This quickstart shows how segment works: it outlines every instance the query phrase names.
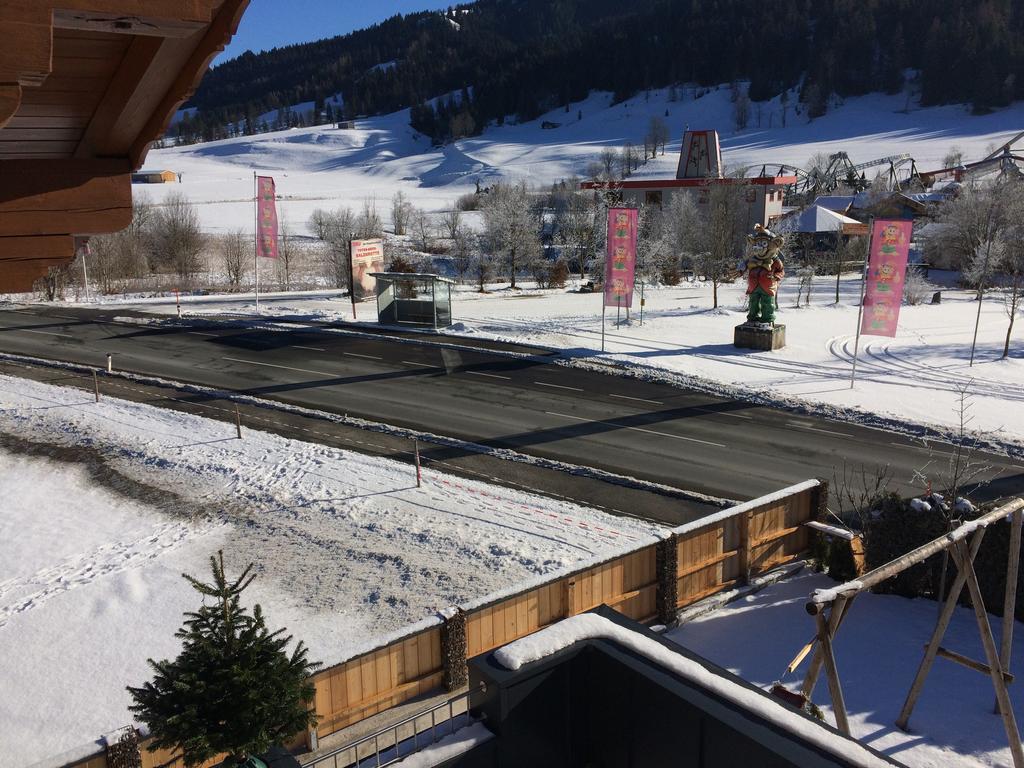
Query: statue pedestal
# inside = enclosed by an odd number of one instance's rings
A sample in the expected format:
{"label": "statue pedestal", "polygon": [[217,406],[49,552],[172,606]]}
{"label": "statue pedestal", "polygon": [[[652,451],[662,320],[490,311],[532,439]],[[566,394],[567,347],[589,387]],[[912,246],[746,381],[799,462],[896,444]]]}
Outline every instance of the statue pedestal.
{"label": "statue pedestal", "polygon": [[785,348],[786,340],[786,326],[777,324],[771,327],[764,327],[760,324],[744,324],[735,327],[734,334],[734,346],[738,348],[745,348],[763,351],[772,351]]}

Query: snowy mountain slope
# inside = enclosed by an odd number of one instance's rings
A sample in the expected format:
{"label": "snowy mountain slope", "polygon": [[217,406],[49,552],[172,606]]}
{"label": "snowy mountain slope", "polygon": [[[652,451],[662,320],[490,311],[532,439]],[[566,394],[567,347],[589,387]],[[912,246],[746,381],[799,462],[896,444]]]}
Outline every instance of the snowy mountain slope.
{"label": "snowy mountain slope", "polygon": [[[665,154],[645,166],[637,176],[674,177],[682,133],[686,127],[717,129],[722,136],[725,164],[760,170],[761,164],[805,164],[813,153],[847,151],[856,163],[903,151],[913,155],[922,171],[937,168],[952,145],[962,149],[967,160],[979,158],[1024,128],[1024,102],[985,116],[972,116],[963,105],[906,110],[906,96],[872,95],[849,99],[813,122],[794,112],[792,97],[783,123],[783,108],[778,99],[752,106],[750,128],[735,133],[730,89],[724,86],[695,98],[694,89],[683,89],[677,102],[663,89],[613,105],[609,94],[600,93],[528,123],[489,127],[482,135],[438,149],[410,127],[408,110],[358,121],[353,131],[326,126],[291,130],[151,152],[146,166],[184,172],[183,184],[135,188],[158,201],[175,191],[203,205],[199,213],[210,232],[252,228],[252,171],[275,175],[284,220],[301,230],[314,208],[357,207],[372,197],[385,216],[391,196],[401,189],[415,204],[428,210],[448,209],[459,195],[500,179],[544,185],[573,176],[582,176],[604,147],[618,148],[628,141],[641,146],[651,117],[665,119],[673,137]],[[542,129],[544,122],[560,124],[556,129]]]}

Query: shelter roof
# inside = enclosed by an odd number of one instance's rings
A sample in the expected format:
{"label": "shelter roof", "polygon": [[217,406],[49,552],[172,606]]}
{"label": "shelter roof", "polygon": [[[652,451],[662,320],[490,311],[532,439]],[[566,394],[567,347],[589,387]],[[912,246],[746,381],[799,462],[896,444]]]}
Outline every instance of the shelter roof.
{"label": "shelter roof", "polygon": [[776,229],[781,232],[812,233],[842,232],[846,225],[861,223],[850,217],[840,214],[816,204],[801,212],[782,220],[776,225]]}

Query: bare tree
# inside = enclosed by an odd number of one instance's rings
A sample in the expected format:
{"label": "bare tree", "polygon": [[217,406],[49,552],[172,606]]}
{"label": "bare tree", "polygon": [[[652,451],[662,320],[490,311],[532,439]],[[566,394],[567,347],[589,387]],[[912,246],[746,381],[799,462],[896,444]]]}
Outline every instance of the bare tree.
{"label": "bare tree", "polygon": [[220,238],[220,250],[224,263],[225,272],[229,283],[235,290],[239,287],[246,273],[250,255],[251,239],[241,230],[236,230]]}
{"label": "bare tree", "polygon": [[312,213],[308,222],[309,228],[317,239],[324,241],[327,240],[330,234],[330,230],[332,214],[322,209],[316,209]]}
{"label": "bare tree", "polygon": [[658,116],[654,116],[650,120],[647,133],[647,139],[650,143],[652,148],[652,159],[657,152],[659,145],[663,156],[665,152],[665,147],[670,136],[670,130],[668,125],[662,117]]}
{"label": "bare tree", "polygon": [[749,97],[745,91],[741,91],[737,96],[734,106],[734,124],[737,131],[745,130],[749,126],[751,104]]}
{"label": "bare tree", "polygon": [[479,250],[478,236],[465,228],[458,228],[452,243],[451,256],[452,266],[459,280],[463,281],[473,265]]}
{"label": "bare tree", "polygon": [[604,180],[614,180],[615,176],[615,168],[618,162],[618,154],[610,147],[606,147],[599,152],[598,161],[600,164]]}
{"label": "bare tree", "polygon": [[585,278],[587,261],[594,256],[598,239],[598,231],[600,227],[599,208],[593,195],[577,191],[578,184],[572,184],[564,197],[564,205],[556,212],[555,223],[556,238],[563,250],[569,254],[570,260],[577,266],[581,281]]}
{"label": "bare tree", "polygon": [[202,256],[206,236],[201,231],[197,212],[192,203],[178,193],[173,193],[166,198],[163,205],[155,208],[149,233],[151,257],[158,270],[173,271],[182,282],[191,283],[203,267]]}
{"label": "bare tree", "polygon": [[415,240],[417,250],[424,252],[430,252],[433,248],[433,229],[430,218],[426,212],[420,209],[413,209],[410,221],[411,230]]}
{"label": "bare tree", "polygon": [[278,257],[276,266],[279,277],[279,281],[282,285],[284,291],[289,291],[291,287],[291,279],[292,271],[298,256],[299,248],[295,239],[292,235],[287,220],[283,219],[280,226]]}
{"label": "bare tree", "polygon": [[402,236],[406,234],[408,229],[413,210],[413,206],[406,198],[403,192],[397,191],[392,199],[392,222],[395,235]]}
{"label": "bare tree", "polygon": [[362,239],[382,238],[384,234],[383,222],[376,208],[376,202],[372,199],[364,201],[361,211],[355,222],[355,233],[357,238]]}
{"label": "bare tree", "polygon": [[530,192],[524,181],[514,185],[497,184],[492,190],[485,203],[483,210],[485,234],[490,251],[502,257],[510,280],[510,287],[515,289],[517,272],[541,248],[534,217]]}
{"label": "bare tree", "polygon": [[329,221],[326,229],[327,237],[317,256],[322,275],[336,288],[348,288],[350,280],[350,253],[352,236],[355,230],[356,219],[348,208],[340,208],[329,215]]}
{"label": "bare tree", "polygon": [[152,220],[153,208],[146,198],[142,197],[134,202],[132,222],[127,228],[115,233],[95,236],[89,239],[88,254],[83,253],[90,276],[102,294],[113,293],[128,280],[143,277],[148,270],[147,251],[148,230]]}
{"label": "bare tree", "polygon": [[963,160],[963,150],[958,146],[955,145],[950,147],[950,148],[943,160],[943,167],[948,168],[952,168],[960,166]]}
{"label": "bare tree", "polygon": [[445,211],[440,218],[440,222],[443,229],[446,233],[448,238],[455,239],[461,227],[462,217],[462,212],[456,207],[448,211]]}

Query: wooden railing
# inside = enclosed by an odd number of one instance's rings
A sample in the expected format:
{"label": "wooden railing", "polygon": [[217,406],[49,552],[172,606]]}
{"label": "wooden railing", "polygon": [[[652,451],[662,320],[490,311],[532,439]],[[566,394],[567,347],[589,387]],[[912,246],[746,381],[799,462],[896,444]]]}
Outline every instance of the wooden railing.
{"label": "wooden railing", "polygon": [[[809,549],[811,533],[804,524],[816,518],[827,492],[827,484],[812,480],[725,510],[669,532],[663,540],[623,552],[528,587],[519,592],[468,603],[415,627],[409,634],[314,675],[315,707],[320,719],[315,732],[297,737],[296,745],[314,746],[317,740],[421,695],[461,686],[466,660],[532,633],[559,620],[605,604],[638,621],[670,621],[675,611],[721,590],[741,584],[755,574],[797,558]],[[143,750],[143,768],[157,768],[172,756]],[[108,768],[103,754],[65,768]]]}

